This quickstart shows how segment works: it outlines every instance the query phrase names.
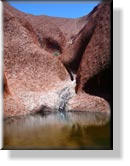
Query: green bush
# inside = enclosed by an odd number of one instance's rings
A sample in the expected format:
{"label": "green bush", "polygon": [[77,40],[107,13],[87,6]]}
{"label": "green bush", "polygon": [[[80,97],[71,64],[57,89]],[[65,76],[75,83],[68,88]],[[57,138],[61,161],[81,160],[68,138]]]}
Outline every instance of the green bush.
{"label": "green bush", "polygon": [[59,56],[61,54],[59,52],[55,52],[54,51],[53,56]]}

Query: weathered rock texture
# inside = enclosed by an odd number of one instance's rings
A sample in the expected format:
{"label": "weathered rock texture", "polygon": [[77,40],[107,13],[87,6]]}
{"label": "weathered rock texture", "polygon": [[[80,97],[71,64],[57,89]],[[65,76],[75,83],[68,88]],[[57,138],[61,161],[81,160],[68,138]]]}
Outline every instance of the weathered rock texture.
{"label": "weathered rock texture", "polygon": [[[110,62],[110,4],[103,3],[97,6],[89,15],[76,19],[58,18],[46,16],[37,16],[26,14],[15,9],[10,6],[4,1],[3,17],[4,15],[4,94],[4,113],[5,117],[10,116],[27,114],[38,111],[44,106],[52,109],[50,110],[57,110],[63,104],[66,110],[89,111],[110,111],[108,103],[102,98],[94,96],[85,89],[85,87],[90,79],[103,70],[109,68]],[[61,103],[66,96],[65,103]]]}

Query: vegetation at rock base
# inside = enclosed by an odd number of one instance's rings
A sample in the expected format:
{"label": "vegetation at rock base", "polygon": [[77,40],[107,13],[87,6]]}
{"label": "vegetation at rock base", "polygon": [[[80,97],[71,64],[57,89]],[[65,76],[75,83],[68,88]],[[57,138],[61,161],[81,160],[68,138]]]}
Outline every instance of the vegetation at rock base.
{"label": "vegetation at rock base", "polygon": [[59,52],[55,52],[54,51],[53,56],[59,56],[61,54]]}

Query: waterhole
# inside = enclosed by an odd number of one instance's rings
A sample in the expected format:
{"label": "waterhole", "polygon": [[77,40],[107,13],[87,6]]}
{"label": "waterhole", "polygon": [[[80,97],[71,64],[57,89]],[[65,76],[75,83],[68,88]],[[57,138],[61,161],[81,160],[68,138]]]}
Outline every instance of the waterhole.
{"label": "waterhole", "polygon": [[111,145],[110,123],[109,116],[111,116],[106,113],[102,113],[84,112],[77,111],[79,112],[70,111],[64,113],[60,112],[56,112],[50,113],[45,111],[44,114],[39,114],[9,118],[4,120],[4,149],[110,149]]}

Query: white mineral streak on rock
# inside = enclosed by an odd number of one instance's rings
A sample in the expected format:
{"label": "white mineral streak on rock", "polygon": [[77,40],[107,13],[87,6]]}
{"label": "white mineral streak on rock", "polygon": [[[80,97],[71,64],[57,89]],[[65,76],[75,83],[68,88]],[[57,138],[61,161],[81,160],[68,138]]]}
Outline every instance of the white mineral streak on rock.
{"label": "white mineral streak on rock", "polygon": [[[45,106],[48,107],[53,110],[57,109],[58,111],[61,102],[64,97],[65,94],[68,100],[74,96],[75,96],[76,93],[75,92],[76,81],[75,80],[71,81],[70,79],[68,80],[57,83],[54,88],[53,88],[48,91],[44,92],[37,92],[29,91],[31,92],[21,91],[20,94],[20,99],[24,104],[26,109],[30,111],[36,110],[40,108],[41,106]],[[65,88],[65,92],[64,90]],[[63,94],[62,92],[63,90]]]}

